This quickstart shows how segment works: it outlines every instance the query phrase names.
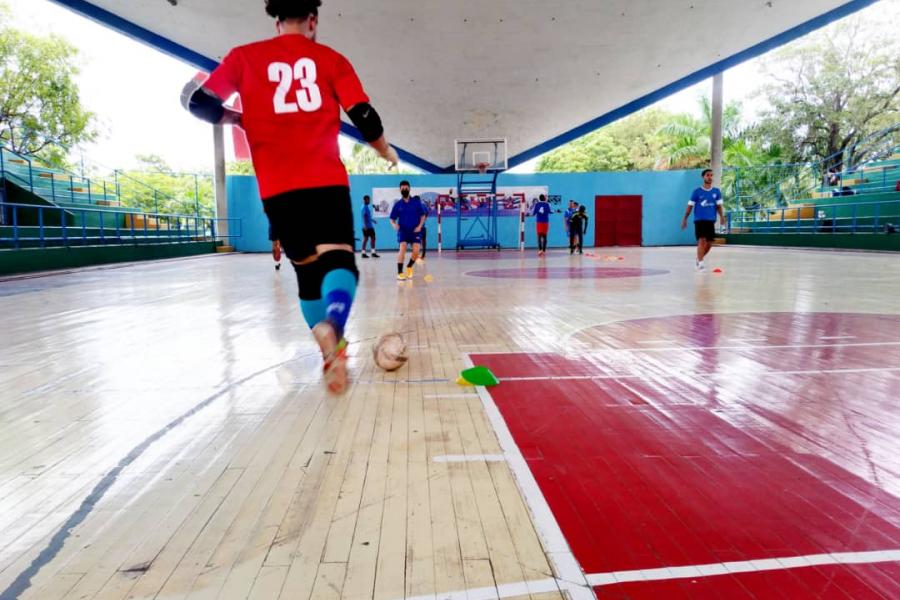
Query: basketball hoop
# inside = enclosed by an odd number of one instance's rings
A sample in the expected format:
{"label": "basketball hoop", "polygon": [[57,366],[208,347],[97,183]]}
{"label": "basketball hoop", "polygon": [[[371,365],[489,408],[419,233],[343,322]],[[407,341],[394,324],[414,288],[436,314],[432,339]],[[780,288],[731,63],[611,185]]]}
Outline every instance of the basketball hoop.
{"label": "basketball hoop", "polygon": [[479,173],[484,174],[487,170],[487,169],[490,165],[490,163],[484,162],[480,162],[476,164],[476,167]]}

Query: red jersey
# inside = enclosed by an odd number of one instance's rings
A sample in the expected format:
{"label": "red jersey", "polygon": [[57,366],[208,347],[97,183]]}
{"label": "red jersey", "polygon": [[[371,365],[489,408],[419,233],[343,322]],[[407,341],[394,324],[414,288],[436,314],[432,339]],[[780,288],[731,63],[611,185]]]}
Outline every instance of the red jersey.
{"label": "red jersey", "polygon": [[202,86],[225,101],[237,92],[240,96],[243,110],[242,125],[246,132],[262,199],[268,198],[291,190],[350,184],[339,153],[340,108],[346,109],[369,100],[352,66],[344,56],[299,34],[286,34],[267,40],[235,48],[229,52]]}

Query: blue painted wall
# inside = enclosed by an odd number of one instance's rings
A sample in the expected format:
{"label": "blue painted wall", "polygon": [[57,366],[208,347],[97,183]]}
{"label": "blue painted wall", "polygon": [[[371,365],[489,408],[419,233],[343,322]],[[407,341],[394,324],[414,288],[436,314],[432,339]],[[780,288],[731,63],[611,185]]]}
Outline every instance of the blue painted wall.
{"label": "blue painted wall", "polygon": [[[681,231],[680,221],[691,193],[701,182],[700,170],[685,171],[633,172],[614,172],[571,174],[504,174],[498,178],[498,187],[547,186],[550,194],[562,196],[564,202],[573,199],[586,206],[591,222],[585,245],[594,246],[594,196],[599,195],[642,195],[644,199],[642,236],[644,246],[679,245],[694,245],[693,228]],[[234,239],[237,251],[269,251],[267,220],[263,212],[255,178],[248,176],[228,176],[227,181],[229,217],[242,219],[243,237]],[[449,189],[456,187],[456,175],[351,175],[351,188],[357,224],[361,222],[360,211],[363,195],[372,193],[372,187],[397,187],[401,179],[408,179],[414,187],[443,187]],[[498,226],[500,244],[506,248],[518,247],[518,217],[501,217]],[[395,234],[386,218],[379,218],[376,224],[376,234],[379,248],[392,249],[397,247]],[[549,241],[550,247],[565,247],[569,244],[565,236],[562,213],[551,217]],[[457,231],[455,218],[445,218],[442,223],[444,248],[455,248]],[[436,247],[436,217],[432,214],[427,221],[429,249]],[[536,248],[536,237],[533,219],[526,219],[526,246]]]}

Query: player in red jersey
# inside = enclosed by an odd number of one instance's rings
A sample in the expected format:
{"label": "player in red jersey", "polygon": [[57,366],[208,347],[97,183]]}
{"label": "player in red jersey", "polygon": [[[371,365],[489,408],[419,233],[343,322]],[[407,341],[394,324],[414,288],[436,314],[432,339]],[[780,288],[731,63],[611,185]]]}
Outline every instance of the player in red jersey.
{"label": "player in red jersey", "polygon": [[[201,87],[189,82],[182,95],[186,107],[194,116],[215,124],[237,124],[246,131],[263,204],[274,234],[297,273],[301,311],[322,351],[326,384],[332,393],[341,393],[347,388],[346,343],[343,334],[359,279],[353,252],[354,239],[353,220],[348,176],[339,156],[340,109],[346,112],[365,140],[386,160],[396,166],[399,157],[385,139],[382,125],[349,61],[335,50],[316,42],[319,0],[266,0],[266,12],[276,20],[277,37],[232,49]],[[223,106],[235,92],[241,96],[242,112],[238,113]]]}

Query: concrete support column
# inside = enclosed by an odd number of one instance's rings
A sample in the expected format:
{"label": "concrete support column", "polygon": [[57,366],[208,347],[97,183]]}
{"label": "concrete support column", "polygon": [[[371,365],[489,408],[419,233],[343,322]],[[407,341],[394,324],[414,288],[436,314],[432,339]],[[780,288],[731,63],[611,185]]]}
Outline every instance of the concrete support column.
{"label": "concrete support column", "polygon": [[[226,183],[225,153],[224,134],[224,127],[220,125],[213,126],[214,136],[214,182],[216,205],[216,217],[220,219],[228,219],[228,214]],[[220,221],[216,223],[217,234],[220,236],[226,236],[229,234],[227,221]]]}
{"label": "concrete support column", "polygon": [[722,129],[723,113],[723,73],[718,73],[713,78],[712,111],[711,154],[711,163],[710,167],[713,171],[714,175],[713,185],[717,187],[721,185],[722,166],[723,158],[723,133]]}

